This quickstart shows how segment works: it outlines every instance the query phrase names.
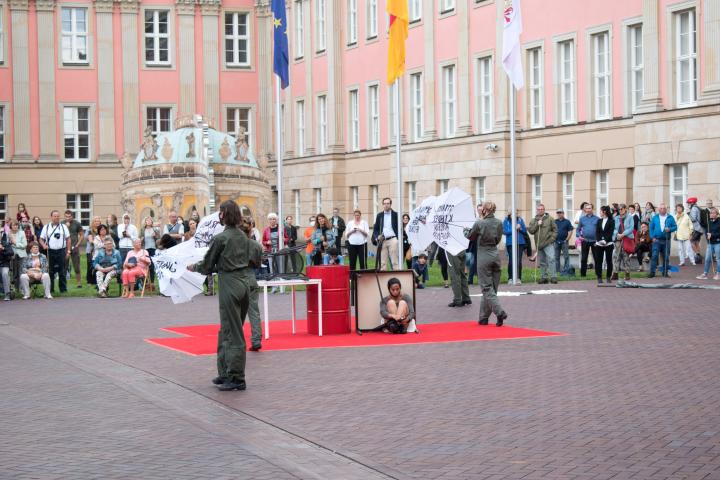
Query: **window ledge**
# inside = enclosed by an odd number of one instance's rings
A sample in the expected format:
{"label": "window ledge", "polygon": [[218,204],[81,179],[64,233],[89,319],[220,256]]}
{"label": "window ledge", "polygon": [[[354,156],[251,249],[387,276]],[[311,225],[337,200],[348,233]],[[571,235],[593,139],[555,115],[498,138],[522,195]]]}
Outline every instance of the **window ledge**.
{"label": "window ledge", "polygon": [[251,65],[231,64],[227,64],[224,66],[228,69],[239,70],[251,70]]}

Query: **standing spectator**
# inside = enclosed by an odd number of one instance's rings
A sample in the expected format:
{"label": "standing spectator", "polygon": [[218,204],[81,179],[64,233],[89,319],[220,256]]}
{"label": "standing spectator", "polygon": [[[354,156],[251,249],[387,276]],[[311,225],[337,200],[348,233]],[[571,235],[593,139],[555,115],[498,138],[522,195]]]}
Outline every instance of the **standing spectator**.
{"label": "standing spectator", "polygon": [[[70,233],[71,243],[71,251],[70,258],[75,275],[76,278],[77,288],[82,288],[81,280],[82,276],[80,270],[80,245],[84,238],[84,231],[82,225],[75,218],[74,212],[70,210],[66,210],[64,214],[66,227]],[[65,275],[69,274],[70,268],[70,262],[67,262]]]}
{"label": "standing spectator", "polygon": [[702,224],[702,213],[700,209],[697,205],[697,197],[690,197],[687,199],[688,213],[693,225],[693,233],[691,234],[690,241],[692,249],[694,253],[694,263],[698,263],[702,262],[702,257],[700,253],[700,240],[706,233],[706,229]]}
{"label": "standing spectator", "polygon": [[[144,218],[142,230],[139,237],[143,239],[143,246],[152,260],[155,255],[158,241],[160,237],[160,232],[158,228],[154,226],[154,222],[152,217],[148,216]],[[150,279],[150,289],[154,291],[155,273],[154,265],[151,260],[149,271]]]}
{"label": "standing spectator", "polygon": [[635,253],[637,256],[639,266],[637,272],[643,272],[643,264],[644,254],[651,255],[652,245],[652,240],[649,233],[649,225],[645,222],[640,223],[640,230],[638,231],[635,246]]}
{"label": "standing spectator", "polygon": [[546,212],[544,204],[539,204],[537,208],[537,213],[535,217],[531,222],[528,232],[534,235],[536,245],[537,253],[539,257],[541,278],[538,283],[543,284],[547,284],[549,279],[550,283],[557,284],[557,274],[555,269],[554,252],[554,243],[557,237],[557,227],[553,218]]}
{"label": "standing spectator", "polygon": [[9,238],[10,242],[12,245],[14,253],[13,264],[13,282],[16,288],[19,289],[20,273],[21,268],[27,255],[27,239],[24,231],[19,228],[19,224],[16,220],[12,220],[10,223],[11,228]]}
{"label": "standing spectator", "polygon": [[662,273],[663,277],[669,277],[669,259],[671,247],[671,234],[677,230],[677,226],[673,217],[669,215],[665,204],[661,203],[658,207],[658,214],[654,216],[650,224],[650,236],[653,242],[652,249],[652,256],[648,278],[653,278],[657,269],[659,256],[662,255],[663,259]]}
{"label": "standing spectator", "polygon": [[[403,257],[406,263],[406,269],[410,270],[412,267],[412,258],[411,245],[409,241],[408,237],[405,233],[403,236]],[[410,216],[406,212],[402,217],[402,227],[403,233],[405,230],[410,221]]]}
{"label": "standing spectator", "polygon": [[349,258],[350,271],[355,271],[357,262],[361,270],[367,269],[367,242],[369,234],[369,227],[366,221],[362,217],[360,209],[355,209],[353,213],[353,219],[347,223],[345,233]]}
{"label": "standing spectator", "polygon": [[118,217],[114,214],[109,214],[107,218],[107,224],[108,232],[117,247],[119,243],[118,228],[119,227],[118,222]]}
{"label": "standing spectator", "polygon": [[27,218],[29,218],[29,214],[24,203],[19,203],[17,208],[16,219],[19,223],[22,220],[23,216]]}
{"label": "standing spectator", "polygon": [[[262,236],[259,230],[256,226],[256,225],[255,221],[253,217],[250,217],[250,222],[251,226],[250,230],[251,234],[250,234],[249,238],[255,241],[262,246],[261,242],[262,240]],[[314,226],[314,222],[313,220],[313,224]]]}
{"label": "standing spectator", "polygon": [[168,216],[169,219],[169,223],[165,225],[163,231],[163,235],[168,234],[174,239],[176,243],[182,242],[183,237],[185,230],[183,223],[178,220],[178,216],[175,211],[171,211]]}
{"label": "standing spectator", "polygon": [[641,220],[637,208],[640,206],[637,204],[629,204],[628,207],[628,214],[633,221],[633,230],[638,231],[640,227]]}
{"label": "standing spectator", "polygon": [[135,238],[133,241],[133,249],[127,255],[123,265],[122,277],[123,291],[122,298],[134,298],[135,285],[137,278],[145,278],[148,274],[148,267],[151,262],[149,254],[146,250],[142,248],[143,243],[143,239]]}
{"label": "standing spectator", "polygon": [[[554,245],[555,249],[555,261],[556,271],[561,273],[559,275],[569,275],[570,268],[569,253],[569,240],[574,228],[572,223],[566,218],[564,210],[560,208],[556,212],[557,217],[555,221],[557,228],[557,237]],[[560,261],[562,255],[563,261],[563,265],[561,270]]]}
{"label": "standing spectator", "polygon": [[678,243],[679,266],[684,266],[686,257],[689,259],[692,265],[696,265],[694,252],[691,243],[691,239],[694,229],[692,221],[687,213],[685,213],[683,204],[676,204],[675,220],[677,225],[677,230],[675,234],[675,238]]}
{"label": "standing spectator", "polygon": [[336,241],[336,247],[340,255],[342,251],[341,250],[342,244],[341,240],[343,236],[346,229],[346,224],[343,218],[339,214],[339,210],[337,207],[333,209],[333,215],[331,219]]}
{"label": "standing spectator", "polygon": [[645,209],[642,215],[642,221],[646,221],[649,225],[650,224],[653,217],[657,214],[656,212],[656,208],[653,203],[648,201],[646,204]]}
{"label": "standing spectator", "polygon": [[334,246],[335,240],[332,226],[325,215],[320,212],[316,217],[316,221],[315,228],[312,234],[311,241],[314,247],[313,254],[313,265],[322,265],[324,261],[324,255],[330,247]]}
{"label": "standing spectator", "polygon": [[314,246],[311,240],[316,224],[316,216],[310,216],[308,220],[308,225],[304,231],[304,237],[306,244],[306,266],[312,265],[313,257]]}
{"label": "standing spectator", "polygon": [[[506,239],[506,249],[508,260],[508,284],[513,285],[513,269],[512,246],[512,212],[508,210],[506,218],[503,221],[503,233]],[[518,252],[517,265],[517,274],[518,272],[517,284],[521,284],[522,274],[522,254],[526,247],[524,234],[528,231],[527,230],[524,220],[516,213],[516,220],[517,240],[518,244],[517,248]]]}
{"label": "standing spectator", "polygon": [[30,299],[30,283],[42,283],[46,299],[52,299],[51,291],[50,278],[48,271],[48,262],[46,256],[40,253],[40,248],[38,243],[34,241],[30,243],[30,250],[21,267],[20,284],[20,288],[23,294],[23,299]]}
{"label": "standing spectator", "polygon": [[605,261],[606,267],[606,277],[607,283],[611,283],[613,270],[612,256],[614,247],[615,227],[610,206],[602,206],[600,210],[600,220],[596,227],[596,255],[594,261],[598,284],[603,284],[602,271],[603,261]]}
{"label": "standing spectator", "polygon": [[614,218],[615,224],[614,234],[616,243],[614,247],[613,258],[613,268],[615,272],[611,278],[617,281],[618,275],[622,270],[625,274],[624,280],[630,280],[630,270],[629,255],[634,252],[635,247],[634,232],[634,220],[625,204],[619,204],[619,214]]}
{"label": "standing spectator", "polygon": [[71,240],[70,233],[65,224],[60,222],[60,212],[56,210],[51,211],[51,223],[44,226],[40,236],[40,241],[43,248],[48,251],[49,269],[49,273],[51,281],[51,291],[54,290],[54,279],[56,274],[59,275],[59,292],[64,294],[67,290],[65,271],[65,265],[70,256],[71,250]]}
{"label": "standing spectator", "polygon": [[10,287],[11,282],[10,277],[10,268],[12,264],[14,256],[13,248],[10,239],[10,234],[3,228],[0,232],[0,276],[2,279],[3,292],[4,296],[4,301],[10,301],[12,297]]}
{"label": "standing spectator", "polygon": [[94,215],[85,240],[86,244],[85,254],[86,252],[86,283],[94,285],[96,281],[93,269],[92,261],[95,256],[95,251],[96,247],[95,243],[95,239],[98,234],[98,230],[101,223],[101,216],[95,216]]}
{"label": "standing spectator", "polygon": [[[264,229],[262,237],[262,245],[265,253],[276,253],[279,249],[279,233],[280,229],[278,223],[278,217],[276,213],[269,213],[267,218],[269,226]],[[287,245],[289,239],[287,234],[287,230],[283,228],[283,232],[284,244]]]}
{"label": "standing spectator", "polygon": [[119,238],[118,247],[121,257],[122,263],[124,263],[126,256],[133,248],[133,241],[138,238],[138,231],[134,224],[130,224],[130,215],[126,213],[122,216],[123,223],[118,226],[118,234]]}
{"label": "standing spectator", "polygon": [[107,298],[107,289],[112,279],[119,275],[122,268],[122,262],[120,252],[114,248],[114,244],[110,235],[107,235],[104,241],[103,249],[100,250],[93,263],[96,273],[96,281],[98,288],[98,296],[102,298]]}
{"label": "standing spectator", "polygon": [[197,227],[197,222],[193,219],[192,218],[187,222],[188,224],[188,228],[183,235],[183,237],[184,241],[188,241],[192,239],[195,235]]}
{"label": "standing spectator", "polygon": [[429,274],[427,262],[428,258],[426,252],[421,252],[418,256],[416,260],[413,261],[412,270],[414,271],[415,279],[415,284],[416,288],[421,289],[425,289],[424,284],[429,280]]}
{"label": "standing spectator", "polygon": [[597,240],[596,239],[597,225],[600,219],[593,212],[593,205],[590,203],[586,203],[583,214],[578,221],[577,234],[581,239],[581,264],[580,271],[582,277],[586,276],[588,265],[588,254],[591,250],[593,259],[597,256],[596,248],[595,244]]}
{"label": "standing spectator", "polygon": [[32,228],[32,224],[30,218],[27,213],[27,211],[23,211],[17,215],[21,218],[17,221],[19,222],[19,227],[24,233],[26,237],[26,240],[28,243],[34,241],[34,236]]}
{"label": "standing spectator", "polygon": [[40,236],[44,226],[42,221],[39,216],[34,216],[32,219],[31,225],[33,236],[33,241],[40,243]]}
{"label": "standing spectator", "polygon": [[710,272],[714,257],[716,269],[715,270],[714,280],[720,280],[720,272],[718,271],[720,268],[720,219],[718,219],[718,209],[712,206],[709,210],[709,217],[708,226],[706,234],[707,244],[708,242],[705,258],[703,274],[697,277],[699,279],[707,279]]}
{"label": "standing spectator", "polygon": [[381,244],[380,259],[380,270],[385,271],[389,263],[391,270],[401,267],[396,264],[398,256],[398,248],[399,248],[397,236],[398,228],[398,213],[392,209],[392,200],[388,197],[382,199],[383,210],[377,214],[373,228],[372,241],[373,245]]}
{"label": "standing spectator", "polygon": [[285,231],[285,235],[288,239],[286,246],[292,248],[296,246],[298,236],[297,230],[297,226],[293,225],[293,220],[294,220],[292,215],[287,215],[285,219],[285,225],[284,223]]}

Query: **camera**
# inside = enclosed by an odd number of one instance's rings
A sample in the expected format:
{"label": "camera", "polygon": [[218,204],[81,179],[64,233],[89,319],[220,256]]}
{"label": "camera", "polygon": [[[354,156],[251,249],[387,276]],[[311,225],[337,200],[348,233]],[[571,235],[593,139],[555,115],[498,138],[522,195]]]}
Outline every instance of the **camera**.
{"label": "camera", "polygon": [[59,234],[61,233],[55,233],[53,236],[54,238],[59,239],[61,235]]}

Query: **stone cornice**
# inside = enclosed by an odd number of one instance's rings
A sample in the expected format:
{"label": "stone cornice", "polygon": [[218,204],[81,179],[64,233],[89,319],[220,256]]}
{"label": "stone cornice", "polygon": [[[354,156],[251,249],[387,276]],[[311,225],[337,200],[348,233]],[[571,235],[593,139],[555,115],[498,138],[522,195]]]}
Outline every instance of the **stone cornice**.
{"label": "stone cornice", "polygon": [[201,10],[202,15],[210,16],[213,15],[218,15],[220,11],[221,5],[221,0],[198,0]]}
{"label": "stone cornice", "polygon": [[176,12],[180,15],[195,15],[195,7],[196,3],[195,0],[176,0]]}
{"label": "stone cornice", "polygon": [[28,0],[8,0],[7,4],[9,5],[10,10],[22,10],[27,11],[28,9]]}
{"label": "stone cornice", "polygon": [[42,12],[51,12],[54,10],[55,6],[55,0],[37,0],[35,1],[36,9],[38,12],[44,11]]}
{"label": "stone cornice", "polygon": [[137,13],[140,4],[140,0],[117,0],[117,2],[120,5],[121,13]]}
{"label": "stone cornice", "polygon": [[94,0],[94,7],[97,13],[113,13],[114,5],[115,2],[112,0]]}

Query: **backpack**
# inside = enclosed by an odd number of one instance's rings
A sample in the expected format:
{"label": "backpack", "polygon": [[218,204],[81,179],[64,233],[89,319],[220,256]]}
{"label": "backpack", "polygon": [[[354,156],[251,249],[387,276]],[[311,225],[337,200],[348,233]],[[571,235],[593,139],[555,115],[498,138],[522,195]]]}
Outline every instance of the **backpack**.
{"label": "backpack", "polygon": [[707,230],[709,226],[709,209],[701,207],[697,207],[699,211],[699,217],[698,219],[700,224],[703,229]]}

